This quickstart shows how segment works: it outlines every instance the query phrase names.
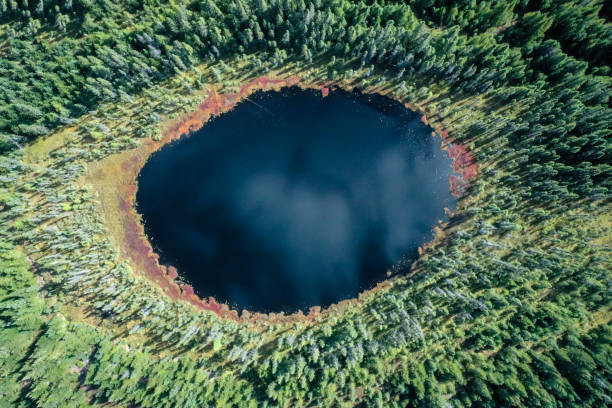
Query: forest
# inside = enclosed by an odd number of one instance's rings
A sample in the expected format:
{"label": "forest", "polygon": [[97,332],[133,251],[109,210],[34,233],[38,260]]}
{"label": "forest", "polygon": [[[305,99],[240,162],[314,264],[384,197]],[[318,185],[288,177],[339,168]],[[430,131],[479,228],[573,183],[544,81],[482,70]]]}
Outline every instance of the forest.
{"label": "forest", "polygon": [[[475,0],[0,0],[0,407],[71,407],[75,406],[210,407],[606,407],[612,405],[612,211],[611,6],[606,1]],[[142,242],[129,235],[129,168],[151,150],[197,127],[255,89],[270,89],[294,82],[307,89],[356,89],[386,95],[417,111],[442,139],[462,176],[452,181],[459,205],[448,221],[437,226],[435,240],[422,248],[416,262],[398,262],[386,282],[354,299],[305,315],[253,315],[211,307],[212,302],[195,301],[184,285],[168,284],[168,276],[150,275],[147,262],[137,263],[132,252]]]}

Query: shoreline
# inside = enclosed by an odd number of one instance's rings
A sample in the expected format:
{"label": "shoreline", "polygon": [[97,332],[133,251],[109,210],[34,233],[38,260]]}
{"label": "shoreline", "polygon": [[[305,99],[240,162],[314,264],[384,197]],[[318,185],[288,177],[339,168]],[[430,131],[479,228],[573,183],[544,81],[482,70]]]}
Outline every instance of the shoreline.
{"label": "shoreline", "polygon": [[[326,307],[312,306],[306,315],[300,310],[290,313],[264,313],[245,310],[240,313],[226,304],[219,304],[212,295],[205,299],[199,298],[191,285],[179,281],[178,271],[172,266],[160,265],[159,259],[146,236],[142,220],[135,207],[138,174],[150,156],[163,146],[201,128],[212,117],[229,111],[240,102],[256,91],[280,90],[285,87],[298,86],[303,89],[319,90],[324,98],[335,89],[352,91],[353,87],[335,83],[309,83],[296,76],[281,78],[260,76],[242,85],[237,92],[219,93],[216,86],[211,86],[208,94],[195,110],[169,122],[162,123],[162,138],[157,141],[147,138],[137,147],[106,158],[88,170],[86,178],[92,185],[103,184],[112,192],[104,191],[101,198],[106,221],[114,224],[119,250],[131,263],[135,272],[154,282],[161,290],[173,300],[183,300],[202,310],[212,311],[220,317],[240,321],[296,322],[311,321],[333,310],[341,309],[393,284],[393,274],[375,286],[359,293],[356,297],[344,300]],[[453,163],[453,170],[459,175],[450,175],[449,188],[454,196],[462,195],[469,182],[477,175],[477,164],[468,150],[456,142],[441,128],[433,128],[424,114],[420,120],[433,129],[432,135],[442,138],[442,149],[447,151]],[[361,93],[378,93],[400,103],[405,107],[418,114],[418,110],[408,103],[403,103],[391,93],[370,92],[366,89]],[[430,247],[441,230],[436,224],[431,242],[423,244],[423,248]],[[419,247],[419,256],[424,251]],[[113,168],[120,172],[113,172]]]}

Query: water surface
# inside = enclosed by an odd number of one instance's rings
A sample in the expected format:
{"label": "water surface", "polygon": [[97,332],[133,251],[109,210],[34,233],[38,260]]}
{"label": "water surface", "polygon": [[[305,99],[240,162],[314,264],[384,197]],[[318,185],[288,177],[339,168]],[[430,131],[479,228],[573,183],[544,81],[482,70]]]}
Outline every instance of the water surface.
{"label": "water surface", "polygon": [[452,162],[440,147],[440,139],[431,136],[431,129],[419,121],[418,115],[386,97],[335,91],[324,98],[319,92],[291,87],[278,92],[257,92],[228,112],[213,119],[200,130],[167,145],[151,156],[138,176],[137,210],[143,217],[146,232],[163,264],[176,266],[183,280],[191,284],[201,297],[211,296],[236,308],[262,312],[303,310],[315,305],[326,306],[354,296],[384,279],[389,268],[401,259],[416,259],[418,246],[432,239],[432,229],[439,219],[445,219],[444,207],[454,208],[456,203],[449,191],[449,177],[452,173]]}

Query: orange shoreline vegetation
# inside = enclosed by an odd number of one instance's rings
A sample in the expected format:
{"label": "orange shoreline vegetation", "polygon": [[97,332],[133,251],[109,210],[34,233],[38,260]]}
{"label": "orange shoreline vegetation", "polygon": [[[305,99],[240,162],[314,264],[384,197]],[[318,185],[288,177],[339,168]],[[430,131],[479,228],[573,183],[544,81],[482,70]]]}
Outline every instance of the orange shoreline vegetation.
{"label": "orange shoreline vegetation", "polygon": [[[231,310],[227,304],[218,304],[212,296],[206,301],[199,298],[190,285],[177,283],[178,271],[173,267],[159,264],[159,255],[155,253],[145,234],[140,215],[135,210],[135,200],[137,188],[137,175],[151,154],[166,144],[202,127],[210,117],[230,110],[239,102],[257,90],[279,90],[284,87],[297,85],[305,89],[320,89],[323,96],[327,96],[333,89],[329,84],[317,85],[304,83],[301,78],[294,76],[285,79],[277,78],[259,77],[243,85],[237,93],[218,94],[214,86],[206,99],[199,105],[198,109],[169,124],[162,133],[161,141],[145,140],[138,148],[120,153],[118,174],[102,165],[95,168],[90,176],[93,185],[102,184],[114,191],[104,193],[103,207],[116,207],[116,211],[110,211],[113,218],[118,216],[119,219],[109,220],[115,224],[121,242],[118,243],[123,254],[129,259],[136,270],[157,284],[171,299],[187,301],[199,309],[212,311],[221,317],[239,320],[272,320],[295,321],[312,320],[321,314],[321,307],[313,306],[306,317],[301,311],[286,316],[282,313],[254,313],[244,310],[239,318],[237,310]],[[455,143],[448,135],[448,131],[437,131],[443,141],[443,149],[448,150],[450,156],[453,160],[453,167],[461,176],[450,176],[451,192],[456,195],[462,193],[471,179],[477,175],[477,169],[475,161],[465,147]],[[391,285],[389,280],[380,283],[374,288],[360,294],[358,298]],[[352,303],[355,299],[340,301],[336,306]],[[424,115],[421,120],[427,124],[427,120]],[[118,203],[107,200],[115,200],[118,195]],[[436,233],[441,229],[436,225]],[[329,306],[323,313],[333,307]],[[425,243],[424,248],[430,245]]]}
{"label": "orange shoreline vegetation", "polygon": [[[450,137],[448,131],[443,129],[437,129],[431,135],[439,135],[442,140],[442,149],[448,151],[449,156],[452,160],[453,164],[453,170],[460,175],[451,175],[449,179],[451,193],[456,196],[461,196],[469,184],[469,181],[477,176],[478,170],[476,161],[466,147],[458,143]],[[429,125],[427,118],[424,114],[420,119],[424,124]]]}

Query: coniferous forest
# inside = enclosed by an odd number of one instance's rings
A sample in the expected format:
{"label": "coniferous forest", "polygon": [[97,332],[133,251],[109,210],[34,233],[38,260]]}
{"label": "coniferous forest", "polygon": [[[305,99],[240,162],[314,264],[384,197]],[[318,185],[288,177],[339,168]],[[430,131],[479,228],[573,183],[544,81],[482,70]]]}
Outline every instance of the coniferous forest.
{"label": "coniferous forest", "polygon": [[[612,213],[611,4],[602,0],[199,0],[0,0],[0,407],[546,407],[612,406]],[[198,128],[258,90],[275,90],[292,85],[327,93],[342,89],[389,96],[419,114],[439,137],[457,172],[449,182],[458,204],[447,220],[434,226],[435,238],[419,248],[419,258],[399,260],[381,284],[337,305],[289,314],[240,311],[211,299],[200,299],[175,269],[158,264],[134,207],[135,177],[149,155],[165,144]]]}

